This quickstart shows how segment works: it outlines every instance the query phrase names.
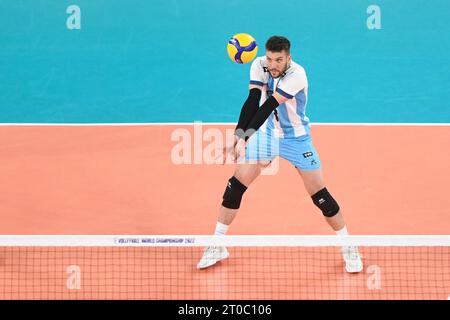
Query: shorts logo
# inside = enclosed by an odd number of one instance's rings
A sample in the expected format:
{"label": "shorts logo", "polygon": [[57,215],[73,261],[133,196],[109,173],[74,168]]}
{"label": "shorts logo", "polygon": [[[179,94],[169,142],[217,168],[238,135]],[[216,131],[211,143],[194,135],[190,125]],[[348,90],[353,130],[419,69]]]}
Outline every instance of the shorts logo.
{"label": "shorts logo", "polygon": [[304,154],[303,152],[303,157],[306,158],[313,156],[313,153],[311,152],[305,152]]}
{"label": "shorts logo", "polygon": [[311,164],[312,166],[317,164],[317,162],[313,159],[311,162]]}

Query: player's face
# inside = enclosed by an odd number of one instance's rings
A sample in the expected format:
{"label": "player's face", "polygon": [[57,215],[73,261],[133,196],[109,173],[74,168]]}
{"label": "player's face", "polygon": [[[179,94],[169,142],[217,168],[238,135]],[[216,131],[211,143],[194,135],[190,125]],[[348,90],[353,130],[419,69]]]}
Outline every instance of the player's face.
{"label": "player's face", "polygon": [[278,52],[276,52],[266,51],[266,60],[269,71],[273,78],[277,78],[278,77],[284,72],[288,69],[291,59],[291,55],[288,55],[286,51],[282,50],[284,51]]}

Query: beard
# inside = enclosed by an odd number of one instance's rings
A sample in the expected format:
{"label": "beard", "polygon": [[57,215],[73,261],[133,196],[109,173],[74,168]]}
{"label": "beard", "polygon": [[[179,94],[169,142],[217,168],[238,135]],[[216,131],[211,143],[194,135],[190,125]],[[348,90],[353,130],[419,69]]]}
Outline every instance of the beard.
{"label": "beard", "polygon": [[269,70],[272,76],[272,77],[276,78],[280,76],[282,74],[288,69],[288,63],[287,61],[285,65],[283,69],[282,67],[282,70],[275,69]]}

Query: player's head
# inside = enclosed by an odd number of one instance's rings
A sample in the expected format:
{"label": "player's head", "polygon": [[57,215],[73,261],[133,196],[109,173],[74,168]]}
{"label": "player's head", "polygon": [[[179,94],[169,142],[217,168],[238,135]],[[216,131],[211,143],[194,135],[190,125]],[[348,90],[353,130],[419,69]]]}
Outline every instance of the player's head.
{"label": "player's head", "polygon": [[291,61],[290,46],[290,41],[286,37],[280,36],[271,36],[267,41],[265,46],[266,50],[266,58],[267,66],[272,77],[276,78],[283,74],[289,67]]}

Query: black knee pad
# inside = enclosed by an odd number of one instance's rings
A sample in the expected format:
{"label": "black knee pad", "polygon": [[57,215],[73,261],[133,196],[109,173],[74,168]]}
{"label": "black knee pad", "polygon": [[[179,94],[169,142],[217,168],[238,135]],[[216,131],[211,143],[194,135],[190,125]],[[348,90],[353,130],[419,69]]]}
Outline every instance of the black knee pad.
{"label": "black knee pad", "polygon": [[223,195],[223,200],[222,205],[227,208],[232,209],[238,209],[240,206],[241,201],[244,193],[247,189],[248,188],[244,185],[237,179],[233,176],[233,177],[229,179],[228,184],[225,191]]}
{"label": "black knee pad", "polygon": [[322,212],[325,217],[332,217],[338,213],[340,209],[338,204],[325,187],[311,197],[314,203]]}

